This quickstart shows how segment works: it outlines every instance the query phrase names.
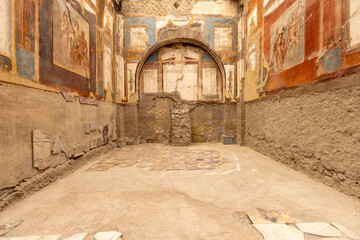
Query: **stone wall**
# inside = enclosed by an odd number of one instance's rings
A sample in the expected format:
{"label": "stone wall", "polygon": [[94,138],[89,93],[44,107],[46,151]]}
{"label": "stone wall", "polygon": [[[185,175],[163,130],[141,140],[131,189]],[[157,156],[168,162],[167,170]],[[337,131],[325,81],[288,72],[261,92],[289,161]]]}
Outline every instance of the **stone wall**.
{"label": "stone wall", "polygon": [[359,158],[360,152],[360,94],[359,75],[352,76],[284,92],[259,100],[246,103],[246,145],[256,150],[307,174],[312,177],[320,180],[326,184],[340,190],[349,195],[360,197],[360,162]]}
{"label": "stone wall", "polygon": [[51,170],[92,152],[96,148],[112,143],[116,138],[116,131],[115,120],[116,108],[114,104],[102,102],[95,100],[57,92],[49,92],[11,84],[0,82],[0,124],[1,128],[0,135],[0,206],[4,198],[11,202],[11,192],[23,181],[29,181],[45,171]]}
{"label": "stone wall", "polygon": [[190,115],[191,137],[191,142],[223,142],[223,136],[231,137],[236,140],[238,131],[237,126],[237,103],[196,103],[184,101],[181,98],[179,94],[171,93],[158,93],[156,94],[143,94],[139,103],[139,135],[142,142],[171,143],[172,133],[172,110],[177,106],[185,105],[189,109]]}

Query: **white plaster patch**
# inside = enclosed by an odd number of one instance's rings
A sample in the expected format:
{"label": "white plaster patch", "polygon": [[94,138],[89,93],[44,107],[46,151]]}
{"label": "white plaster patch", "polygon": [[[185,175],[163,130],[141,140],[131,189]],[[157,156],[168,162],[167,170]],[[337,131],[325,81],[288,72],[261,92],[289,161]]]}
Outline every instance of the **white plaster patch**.
{"label": "white plaster patch", "polygon": [[164,88],[164,92],[169,92],[178,91],[181,95],[182,99],[189,100],[197,100],[197,86],[198,68],[197,64],[163,64]]}
{"label": "white plaster patch", "polygon": [[111,48],[106,45],[104,47],[103,70],[104,82],[104,89],[106,89],[110,91],[113,91],[112,74],[112,53]]}
{"label": "white plaster patch", "polygon": [[202,68],[202,95],[216,95],[217,93],[217,75],[218,71],[217,68]]}
{"label": "white plaster patch", "polygon": [[158,69],[143,69],[142,72],[143,76],[144,92],[145,93],[157,93],[158,91]]}

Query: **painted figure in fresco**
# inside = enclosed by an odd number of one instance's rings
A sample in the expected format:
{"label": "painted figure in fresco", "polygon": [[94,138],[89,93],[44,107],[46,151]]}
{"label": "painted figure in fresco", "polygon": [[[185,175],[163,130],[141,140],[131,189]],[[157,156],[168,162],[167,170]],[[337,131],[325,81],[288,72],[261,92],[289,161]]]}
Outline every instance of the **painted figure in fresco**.
{"label": "painted figure in fresco", "polygon": [[84,62],[84,66],[86,66],[87,58],[88,51],[87,42],[85,38],[85,33],[84,31],[80,31],[80,27],[78,22],[79,21],[75,20],[74,25],[73,32],[74,30],[74,36],[72,44],[73,65],[74,66],[82,66]]}
{"label": "painted figure in fresco", "polygon": [[64,66],[69,67],[71,67],[72,60],[71,55],[71,43],[73,36],[73,34],[71,26],[68,20],[68,16],[64,10],[63,15],[63,20],[61,24],[62,38],[61,40],[63,49],[64,49],[63,60],[63,62]]}
{"label": "painted figure in fresco", "polygon": [[74,64],[80,66],[81,66],[83,62],[86,63],[87,59],[88,48],[87,47],[87,42],[85,38],[85,32],[83,31],[80,33],[82,34],[77,37],[77,45],[74,49],[75,60]]}
{"label": "painted figure in fresco", "polygon": [[301,2],[300,1],[297,8],[291,15],[291,21],[288,27],[288,32],[287,43],[286,45],[289,52],[292,48],[293,49],[293,53],[291,59],[292,60],[296,60],[295,55],[297,51],[300,39],[301,39],[300,28],[300,22],[299,22],[302,16],[302,11],[303,7]]}
{"label": "painted figure in fresco", "polygon": [[276,37],[273,52],[273,60],[274,66],[278,69],[276,70],[281,70],[284,63],[284,60],[286,48],[285,44],[284,33],[285,29],[284,28],[280,31],[278,27],[276,31]]}

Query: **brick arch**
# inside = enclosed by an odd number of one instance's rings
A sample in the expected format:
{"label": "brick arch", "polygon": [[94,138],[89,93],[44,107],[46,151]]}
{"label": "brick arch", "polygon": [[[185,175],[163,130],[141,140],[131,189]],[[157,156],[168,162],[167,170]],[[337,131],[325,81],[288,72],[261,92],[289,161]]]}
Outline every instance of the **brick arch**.
{"label": "brick arch", "polygon": [[186,43],[195,45],[203,49],[204,50],[213,58],[217,65],[220,72],[221,78],[221,97],[222,99],[224,85],[226,82],[226,74],[224,66],[220,58],[213,49],[208,46],[208,44],[203,41],[195,39],[189,38],[175,38],[171,39],[168,39],[157,43],[149,49],[138,64],[136,70],[135,76],[135,80],[137,87],[137,91],[140,97],[140,89],[139,85],[140,81],[140,76],[144,65],[150,56],[159,49],[166,46],[173,44],[180,43]]}

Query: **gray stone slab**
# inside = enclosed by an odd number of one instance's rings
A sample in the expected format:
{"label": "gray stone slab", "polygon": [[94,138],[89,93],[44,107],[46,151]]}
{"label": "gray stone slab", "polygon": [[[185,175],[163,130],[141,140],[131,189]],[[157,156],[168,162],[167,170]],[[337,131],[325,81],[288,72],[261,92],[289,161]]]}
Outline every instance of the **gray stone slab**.
{"label": "gray stone slab", "polygon": [[72,95],[66,94],[68,93],[61,92],[62,95],[66,101],[67,102],[74,102],[74,96]]}
{"label": "gray stone slab", "polygon": [[84,146],[82,145],[76,145],[78,146],[74,147],[74,158],[81,156],[84,154]]}
{"label": "gray stone slab", "polygon": [[98,141],[96,138],[95,140],[91,140],[90,143],[90,150],[94,149],[98,147]]}
{"label": "gray stone slab", "polygon": [[90,124],[88,123],[84,123],[84,130],[85,134],[90,134],[91,130],[90,129]]}
{"label": "gray stone slab", "polygon": [[43,132],[44,131],[38,129],[34,129],[32,133],[33,149],[33,165],[34,167],[42,170],[50,166],[50,164],[48,158],[50,157],[51,153],[51,144],[49,136]]}
{"label": "gray stone slab", "polygon": [[95,123],[90,123],[89,126],[90,124],[89,128],[90,126],[90,132],[93,132],[97,130],[98,128],[97,129],[97,124]]}
{"label": "gray stone slab", "polygon": [[99,105],[99,101],[94,99],[88,98],[86,98],[81,96],[79,97],[79,101],[81,104],[92,105],[97,106]]}

